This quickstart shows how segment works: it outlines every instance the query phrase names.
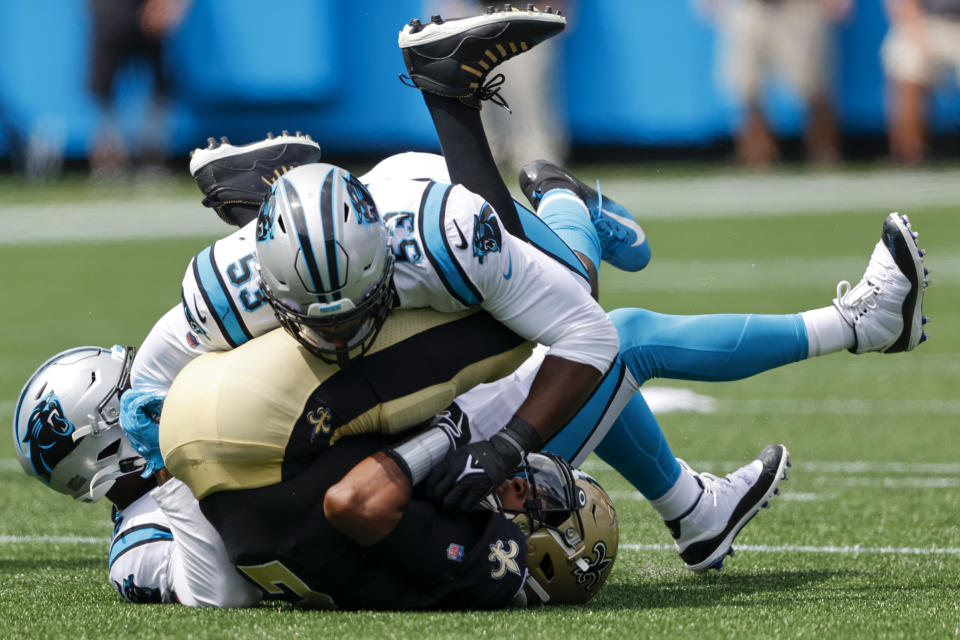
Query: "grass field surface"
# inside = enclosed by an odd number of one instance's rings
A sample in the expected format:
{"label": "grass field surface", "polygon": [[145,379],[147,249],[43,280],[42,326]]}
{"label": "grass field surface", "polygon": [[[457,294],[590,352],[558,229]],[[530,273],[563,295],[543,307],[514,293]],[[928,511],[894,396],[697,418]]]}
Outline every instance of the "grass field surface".
{"label": "grass field surface", "polygon": [[[722,474],[742,465],[771,441],[788,445],[794,465],[780,495],[743,530],[723,573],[693,576],[680,563],[665,527],[639,495],[595,456],[585,464],[614,497],[621,523],[621,547],[608,585],[587,606],[516,611],[447,613],[305,612],[274,604],[243,611],[191,610],[183,607],[124,604],[107,582],[106,553],[111,527],[108,504],[76,504],[21,473],[8,435],[0,443],[0,638],[460,638],[464,637],[663,638],[778,638],[782,637],[947,638],[960,636],[960,179],[957,172],[747,176],[632,176],[620,167],[604,191],[630,207],[647,230],[654,253],[650,267],[637,275],[602,269],[601,301],[607,309],[635,305],[675,314],[726,312],[782,313],[829,305],[838,280],[858,281],[889,209],[909,212],[932,273],[926,303],[930,340],[908,355],[833,354],[733,383],[656,382],[677,392],[687,410],[661,413],[661,423],[675,453],[698,469]],[[9,426],[14,401],[28,374],[54,351],[79,344],[138,344],[161,314],[179,301],[179,282],[189,258],[222,231],[212,212],[190,204],[193,194],[186,186],[109,198],[73,183],[40,192],[6,181],[11,197],[0,208],[0,221],[8,231],[0,245],[3,302],[0,309],[0,419]],[[102,222],[125,226],[122,234],[97,229]]]}

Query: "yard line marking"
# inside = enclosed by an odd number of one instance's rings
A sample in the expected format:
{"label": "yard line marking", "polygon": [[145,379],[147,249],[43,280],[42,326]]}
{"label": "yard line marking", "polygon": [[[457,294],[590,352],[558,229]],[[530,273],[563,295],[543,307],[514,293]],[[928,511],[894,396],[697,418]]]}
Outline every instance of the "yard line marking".
{"label": "yard line marking", "polygon": [[[833,497],[824,494],[816,493],[802,492],[792,493],[788,491],[783,491],[776,500],[781,500],[803,502],[812,502],[830,499]],[[638,491],[624,490],[613,490],[607,492],[611,499],[618,500],[629,500],[642,501],[646,499]]]}
{"label": "yard line marking", "polygon": [[[823,256],[814,261],[808,258],[790,257],[773,257],[700,261],[661,259],[647,267],[650,276],[643,280],[643,291],[655,292],[696,291],[725,292],[751,292],[782,287],[782,281],[789,281],[794,289],[823,289],[825,293],[833,290],[838,277],[859,278],[863,271],[865,260],[863,256]],[[960,254],[944,250],[931,259],[933,283],[950,284],[960,283]],[[637,281],[620,272],[611,270],[603,272],[603,287],[605,294],[636,295]]]}
{"label": "yard line marking", "polygon": [[812,493],[782,491],[779,497],[780,500],[803,502],[812,502],[830,499],[833,497],[824,494]]}
{"label": "yard line marking", "polygon": [[66,544],[70,543],[89,544],[106,544],[110,542],[110,537],[92,537],[70,536],[22,536],[0,535],[0,544],[28,544],[49,543]]}
{"label": "yard line marking", "polygon": [[[734,548],[737,552],[744,551],[767,553],[804,553],[849,554],[853,555],[862,554],[915,555],[960,555],[960,547],[948,547],[944,548],[934,547],[925,548],[915,547],[864,547],[859,545],[847,546],[776,545],[746,545],[736,544]],[[619,545],[619,549],[631,551],[675,551],[675,546],[663,544],[633,544],[629,543]]]}
{"label": "yard line marking", "polygon": [[[812,474],[885,474],[898,473],[944,475],[960,475],[960,463],[889,462],[855,461],[792,461],[792,470]],[[743,465],[745,461],[691,461],[691,466],[696,469],[736,469]],[[596,458],[587,460],[581,467],[586,472],[616,472],[608,464]]]}
{"label": "yard line marking", "polygon": [[[852,461],[847,462],[817,461],[792,462],[792,467],[795,471],[811,474],[928,474],[940,476],[951,475],[960,475],[960,463],[920,463]],[[735,469],[743,465],[743,461],[695,461],[690,464],[697,469]],[[613,468],[601,460],[593,458],[586,461],[580,468],[588,472],[616,472]],[[0,471],[21,471],[20,464],[16,458],[0,458]],[[953,482],[952,478],[941,477],[932,479],[937,483]],[[910,480],[919,483],[926,479],[920,478]]]}
{"label": "yard line marking", "polygon": [[847,172],[755,175],[719,175],[676,177],[630,177],[603,179],[603,191],[616,195],[618,201],[628,208],[643,211],[643,219],[666,218],[771,217],[799,213],[824,213],[859,209],[886,212],[897,210],[907,213],[917,208],[931,206],[952,206],[960,199],[960,174],[955,170],[926,170],[917,172],[890,169]]}
{"label": "yard line marking", "polygon": [[[953,206],[960,198],[960,171],[954,170],[881,170],[766,175],[650,176],[614,177],[603,181],[604,191],[617,194],[617,200],[629,209],[642,210],[644,219],[696,219],[730,217],[768,217],[853,210],[902,211],[907,213],[918,208],[936,206]],[[229,231],[219,219],[200,205],[198,197],[180,196],[171,197],[156,193],[74,202],[5,204],[0,211],[0,224],[4,230],[0,244],[37,244],[57,241],[110,240],[208,235],[223,236]],[[37,219],[45,220],[42,226],[34,224]]]}
{"label": "yard line marking", "polygon": [[[5,205],[0,213],[0,221],[9,232],[0,236],[0,244],[46,244],[50,242],[91,240],[102,241],[147,237],[151,238],[208,235],[219,237],[227,235],[230,230],[214,215],[204,209],[196,198],[148,198],[132,201],[108,200],[79,203],[61,203]],[[43,225],[35,224],[37,219],[45,221]]]}
{"label": "yard line marking", "polygon": [[914,416],[920,414],[946,415],[951,416],[960,415],[960,399],[907,399],[819,398],[755,398],[757,399],[727,400],[718,403],[718,413],[763,414],[775,413],[782,415],[851,415],[856,416],[881,415]]}
{"label": "yard line marking", "polygon": [[808,461],[798,463],[798,468],[808,472],[835,473],[920,473],[943,474],[960,474],[960,463],[921,463],[856,461],[844,462]]}
{"label": "yard line marking", "polygon": [[854,478],[849,477],[836,479],[832,479],[821,476],[813,479],[818,484],[828,484],[832,486],[902,489],[924,489],[931,488],[935,489],[954,488],[960,487],[960,478],[929,477],[923,478],[891,478],[887,477],[873,478],[866,477]]}

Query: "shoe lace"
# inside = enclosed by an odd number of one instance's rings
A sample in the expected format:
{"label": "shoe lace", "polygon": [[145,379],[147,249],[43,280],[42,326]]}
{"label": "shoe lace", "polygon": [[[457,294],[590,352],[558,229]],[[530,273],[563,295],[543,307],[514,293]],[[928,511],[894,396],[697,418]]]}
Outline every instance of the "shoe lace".
{"label": "shoe lace", "polygon": [[[501,72],[491,77],[489,81],[477,90],[477,96],[479,100],[489,100],[493,103],[502,107],[512,114],[512,112],[507,101],[500,93],[501,88],[505,81],[505,76]],[[401,83],[411,88],[419,89],[411,77],[404,74],[398,74]]]}
{"label": "shoe lace", "polygon": [[612,223],[608,218],[601,213],[603,200],[601,187],[599,179],[596,181],[597,201],[597,215],[595,220],[593,220],[595,228],[599,236],[607,240],[615,239],[621,241],[629,241],[628,233],[621,225]]}
{"label": "shoe lace", "polygon": [[502,107],[512,114],[512,111],[504,97],[499,93],[505,81],[505,76],[501,72],[491,77],[489,81],[478,89],[478,96],[479,100],[489,100],[493,103]]}
{"label": "shoe lace", "polygon": [[856,287],[852,287],[848,281],[840,281],[837,286],[837,298],[849,311],[855,322],[863,315],[878,307],[877,295],[881,293],[881,285],[872,283],[865,277]]}
{"label": "shoe lace", "polygon": [[717,507],[718,498],[718,494],[725,488],[733,486],[737,480],[749,485],[750,481],[749,474],[746,467],[735,470],[722,478],[708,472],[699,472],[695,474],[700,478],[703,489],[704,498],[712,499],[714,507]]}

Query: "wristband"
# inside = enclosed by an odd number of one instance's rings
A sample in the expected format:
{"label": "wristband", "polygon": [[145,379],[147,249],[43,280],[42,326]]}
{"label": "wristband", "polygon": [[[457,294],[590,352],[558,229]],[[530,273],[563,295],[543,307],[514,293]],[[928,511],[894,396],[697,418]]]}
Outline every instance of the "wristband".
{"label": "wristband", "polygon": [[384,449],[384,453],[394,460],[410,481],[413,486],[421,481],[452,447],[452,440],[444,429],[435,427],[407,440],[395,447]]}
{"label": "wristband", "polygon": [[508,439],[515,445],[521,456],[540,449],[542,445],[541,437],[534,427],[518,416],[514,415],[504,428],[497,434]]}

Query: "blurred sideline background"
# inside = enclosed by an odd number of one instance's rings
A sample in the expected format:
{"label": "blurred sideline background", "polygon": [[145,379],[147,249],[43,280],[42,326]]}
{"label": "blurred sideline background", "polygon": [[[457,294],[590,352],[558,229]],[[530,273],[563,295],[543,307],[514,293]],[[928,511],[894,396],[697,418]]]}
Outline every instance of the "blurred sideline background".
{"label": "blurred sideline background", "polygon": [[[156,82],[145,63],[118,64],[107,110],[90,93],[94,25],[91,8],[97,0],[5,0],[0,29],[0,168],[44,179],[58,175],[61,160],[69,167],[84,168],[107,127],[131,157],[151,137],[163,150],[162,166],[181,167],[188,151],[213,136],[227,135],[235,144],[260,139],[267,130],[303,130],[320,141],[328,162],[344,157],[372,157],[403,149],[438,150],[436,137],[418,92],[402,85],[396,76],[405,70],[396,43],[397,32],[408,19],[442,11],[444,16],[477,12],[481,4],[410,0],[359,2],[319,0],[162,0],[181,11],[159,35],[165,87],[159,110],[151,108]],[[569,135],[573,160],[732,159],[733,140],[746,115],[743,102],[730,94],[718,80],[720,47],[717,23],[711,16],[719,0],[583,0],[563,3],[569,29],[558,38],[548,72],[556,82],[542,98],[540,109],[558,116],[557,136]],[[836,112],[844,159],[881,160],[887,157],[888,91],[879,50],[891,22],[881,0],[858,0],[848,4],[842,17],[830,25],[825,87]],[[809,105],[788,83],[775,79],[764,85],[760,98],[771,131],[781,142],[781,158],[800,159]],[[932,159],[957,157],[960,96],[953,78],[934,89],[927,110]],[[523,83],[508,81],[502,93],[509,99],[524,91]]]}

